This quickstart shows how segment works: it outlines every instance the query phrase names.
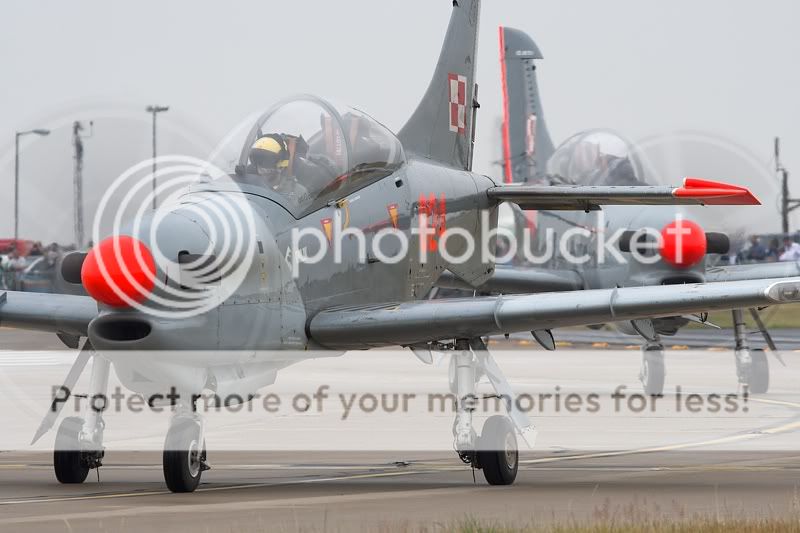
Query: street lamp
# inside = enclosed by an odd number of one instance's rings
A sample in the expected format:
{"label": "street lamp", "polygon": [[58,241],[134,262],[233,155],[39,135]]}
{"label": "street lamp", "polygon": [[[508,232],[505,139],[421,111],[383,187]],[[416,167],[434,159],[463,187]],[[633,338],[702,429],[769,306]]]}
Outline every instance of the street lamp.
{"label": "street lamp", "polygon": [[31,130],[23,131],[15,133],[15,169],[14,192],[14,237],[15,245],[16,247],[19,236],[19,153],[19,138],[25,135],[32,134],[43,136],[50,135],[50,130],[38,128]]}
{"label": "street lamp", "polygon": [[153,198],[153,209],[156,210],[156,133],[156,117],[158,113],[169,111],[169,106],[149,105],[146,109],[147,112],[152,114],[152,176]]}

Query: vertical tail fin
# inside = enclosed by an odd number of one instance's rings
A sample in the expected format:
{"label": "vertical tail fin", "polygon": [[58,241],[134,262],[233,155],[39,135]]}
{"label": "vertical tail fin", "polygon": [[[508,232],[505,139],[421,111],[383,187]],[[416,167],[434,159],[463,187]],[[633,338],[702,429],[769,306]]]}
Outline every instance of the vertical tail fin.
{"label": "vertical tail fin", "polygon": [[419,156],[429,158],[457,168],[468,169],[470,157],[470,141],[472,133],[472,111],[476,64],[477,38],[480,14],[480,0],[453,0],[453,10],[436,69],[427,91],[409,120],[398,133],[398,137],[407,151]]}
{"label": "vertical tail fin", "polygon": [[503,121],[502,128],[504,176],[506,182],[536,182],[541,180],[545,174],[547,161],[554,151],[554,146],[545,123],[542,106],[537,84],[534,60],[544,58],[532,38],[522,31],[501,26],[499,29],[503,100]]}

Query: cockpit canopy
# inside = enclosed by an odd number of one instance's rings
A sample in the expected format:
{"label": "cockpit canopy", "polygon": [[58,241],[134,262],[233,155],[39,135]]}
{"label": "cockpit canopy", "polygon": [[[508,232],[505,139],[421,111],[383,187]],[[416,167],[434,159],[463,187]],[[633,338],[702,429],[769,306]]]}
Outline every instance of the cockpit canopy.
{"label": "cockpit canopy", "polygon": [[[279,103],[260,117],[250,131],[244,143],[235,172],[238,182],[266,187],[289,200],[287,206],[294,211],[308,212],[392,173],[405,162],[405,156],[400,142],[388,129],[369,116],[353,108],[338,106],[311,95],[301,95]],[[275,137],[285,142],[284,162],[279,173],[270,173],[256,165],[250,151],[259,139],[266,136]]]}
{"label": "cockpit canopy", "polygon": [[568,183],[591,185],[641,185],[646,183],[640,158],[634,146],[616,133],[606,130],[591,130],[576,134],[564,141],[547,162],[547,175]]}

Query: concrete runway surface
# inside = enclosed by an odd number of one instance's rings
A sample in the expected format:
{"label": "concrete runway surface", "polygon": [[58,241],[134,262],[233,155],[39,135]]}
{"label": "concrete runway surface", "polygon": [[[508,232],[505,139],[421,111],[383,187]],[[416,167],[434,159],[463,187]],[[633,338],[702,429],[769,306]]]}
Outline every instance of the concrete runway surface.
{"label": "concrete runway surface", "polygon": [[[488,487],[480,473],[461,464],[454,453],[413,451],[302,452],[298,451],[212,452],[209,458],[213,469],[204,474],[202,487],[195,494],[169,494],[163,485],[159,452],[108,451],[97,483],[94,471],[84,485],[60,486],[53,477],[50,453],[18,451],[0,452],[0,531],[140,531],[147,528],[162,531],[354,531],[436,529],[471,517],[512,526],[617,519],[686,518],[695,514],[730,517],[798,516],[800,512],[800,406],[795,391],[797,380],[790,374],[773,373],[773,393],[760,399],[754,397],[749,420],[756,424],[751,432],[719,422],[687,421],[682,434],[661,439],[658,419],[641,420],[652,443],[666,443],[618,450],[577,447],[591,434],[605,431],[610,419],[591,422],[591,427],[559,426],[552,420],[542,420],[543,427],[554,425],[533,451],[523,453],[517,483],[510,487]],[[61,348],[52,336],[1,329],[1,350]],[[674,351],[675,380],[692,370]],[[541,366],[539,378],[546,381],[557,369]],[[800,365],[800,355],[791,353],[786,357],[790,368]],[[608,381],[608,375],[594,374],[579,379]],[[324,370],[337,361],[310,361]],[[567,369],[569,376],[581,375],[579,369]],[[631,430],[644,427],[633,419]],[[727,384],[729,375],[713,379]],[[558,442],[573,443],[560,449]],[[722,450],[719,439],[728,440]]]}
{"label": "concrete runway surface", "polygon": [[[591,458],[525,455],[516,484],[511,487],[488,487],[477,471],[475,484],[470,470],[457,464],[455,457],[382,455],[334,456],[309,456],[305,454],[239,455],[217,458],[197,493],[180,495],[166,493],[161,482],[158,456],[108,455],[108,466],[101,469],[101,484],[91,479],[81,486],[60,486],[54,481],[47,456],[0,455],[0,530],[7,531],[233,531],[260,530],[281,531],[399,531],[457,523],[467,516],[510,525],[634,518],[686,517],[696,514],[731,517],[797,516],[799,453],[662,453]],[[400,466],[391,463],[398,460],[408,461]]]}

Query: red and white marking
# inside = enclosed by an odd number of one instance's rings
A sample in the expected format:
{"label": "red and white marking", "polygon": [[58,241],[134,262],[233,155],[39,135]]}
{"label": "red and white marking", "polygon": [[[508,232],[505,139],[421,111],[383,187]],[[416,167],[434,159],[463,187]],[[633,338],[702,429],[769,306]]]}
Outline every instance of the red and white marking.
{"label": "red and white marking", "polygon": [[465,134],[466,122],[466,85],[467,81],[465,76],[449,73],[448,75],[450,114],[450,122],[449,127],[450,131],[461,134]]}

